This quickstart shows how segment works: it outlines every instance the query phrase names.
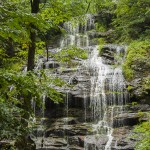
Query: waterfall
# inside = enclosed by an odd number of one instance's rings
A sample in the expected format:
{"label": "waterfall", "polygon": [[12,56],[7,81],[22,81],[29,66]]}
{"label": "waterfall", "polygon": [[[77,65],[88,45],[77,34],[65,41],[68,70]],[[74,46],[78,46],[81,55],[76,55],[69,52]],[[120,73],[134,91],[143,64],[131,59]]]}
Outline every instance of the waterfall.
{"label": "waterfall", "polygon": [[[79,22],[74,29],[70,22],[67,22],[65,25],[66,30],[68,31],[68,35],[61,41],[61,47],[63,44],[63,47],[70,45],[75,45],[78,47],[83,48],[83,47],[89,50],[89,57],[86,62],[83,63],[83,67],[89,71],[91,75],[90,106],[92,110],[91,112],[93,116],[93,122],[92,128],[95,135],[93,136],[86,136],[84,143],[84,150],[111,150],[111,145],[113,138],[112,133],[113,135],[113,130],[114,122],[113,118],[119,114],[123,113],[124,109],[124,105],[128,99],[128,95],[126,91],[125,92],[126,87],[124,78],[122,72],[121,65],[123,62],[124,57],[120,56],[124,54],[125,48],[120,47],[115,45],[115,49],[116,49],[115,53],[116,57],[115,61],[116,67],[106,64],[102,57],[99,56],[98,46],[90,46],[89,38],[87,32],[89,30],[94,29],[94,20],[91,15],[87,15],[87,20],[85,24],[80,31],[79,26]],[[87,114],[86,105],[86,100],[84,97],[85,119],[86,122],[86,112]],[[122,121],[117,121],[118,126],[123,125]],[[100,140],[103,141],[103,137],[105,137],[105,141],[103,145],[101,144]],[[110,49],[113,49],[110,44]]]}
{"label": "waterfall", "polygon": [[[87,34],[87,31],[93,29],[94,27],[94,18],[93,20],[92,15],[88,14],[89,15],[86,15],[84,20],[84,24],[81,24],[80,21],[71,21],[64,23],[64,27],[67,33],[68,34],[63,37],[62,38],[60,42],[60,47],[63,48],[69,46],[73,46],[73,45],[81,48],[89,46],[89,38]],[[82,26],[82,29],[80,29],[80,26]]]}
{"label": "waterfall", "polygon": [[[90,69],[91,75],[91,83],[90,104],[92,109],[93,119],[95,123],[93,125],[93,132],[95,132],[97,136],[98,137],[96,138],[92,136],[87,136],[85,140],[85,150],[102,150],[111,150],[111,144],[113,139],[112,135],[113,131],[113,120],[114,116],[121,114],[123,111],[124,107],[123,107],[126,102],[128,96],[126,90],[125,92],[126,87],[124,78],[122,72],[121,66],[120,65],[114,68],[113,66],[109,65],[103,63],[102,58],[103,57],[99,57],[98,48],[98,46],[94,46],[92,51],[87,62],[88,65],[86,67]],[[107,139],[105,146],[100,145],[98,139],[101,139],[102,134],[106,135]],[[119,47],[117,47],[116,55],[120,55]],[[121,121],[117,123],[121,125]],[[90,142],[93,141],[93,143]]]}
{"label": "waterfall", "polygon": [[[114,127],[123,126],[124,121],[120,120],[115,120],[115,117],[125,112],[125,108],[124,106],[128,99],[128,94],[126,90],[125,79],[124,79],[121,66],[124,60],[125,51],[126,47],[115,45],[107,45],[106,54],[100,55],[98,45],[91,45],[90,36],[88,36],[88,32],[93,29],[95,29],[93,16],[88,14],[85,18],[84,23],[80,23],[80,21],[70,21],[63,24],[67,34],[63,36],[60,41],[60,47],[54,50],[60,51],[60,50],[69,46],[76,46],[83,49],[86,49],[88,53],[88,59],[81,62],[79,67],[77,67],[76,72],[69,74],[68,84],[73,85],[73,80],[81,81],[79,79],[84,77],[83,72],[89,75],[90,84],[88,87],[80,86],[79,87],[77,82],[77,88],[81,87],[82,91],[80,94],[83,99],[83,104],[82,109],[84,109],[83,114],[84,118],[82,123],[86,126],[89,122],[93,134],[87,134],[84,138],[84,150],[111,150],[113,139],[113,135]],[[69,134],[68,132],[71,127],[69,123],[70,116],[70,106],[73,100],[73,97],[70,93],[72,89],[66,88],[64,93],[66,94],[65,103],[64,102],[65,115],[59,120],[63,120],[59,125],[59,122],[57,128],[53,128],[56,132],[60,132],[59,127],[63,126],[62,127],[63,132],[66,142],[63,148],[69,150]],[[38,148],[46,148],[44,143],[49,140],[49,146],[51,146],[51,142],[55,141],[52,137],[57,138],[51,129],[50,136],[53,136],[49,139],[44,139],[43,143],[39,142]],[[51,64],[53,69],[56,65],[49,61],[44,65],[47,70]],[[41,68],[43,64],[39,61],[37,69]],[[45,116],[44,108],[42,109],[43,119]],[[43,105],[45,105],[45,97],[43,97]],[[111,58],[111,60],[107,61],[108,58]],[[59,75],[63,74],[62,71]],[[112,56],[107,57],[111,54]],[[44,147],[39,147],[42,145]],[[109,62],[113,62],[112,64]],[[66,73],[63,77],[65,77]],[[90,119],[89,113],[91,117]],[[74,120],[75,124],[77,124]],[[55,146],[55,144],[51,147]],[[114,142],[117,143],[117,141]],[[42,141],[44,136],[43,136]]]}

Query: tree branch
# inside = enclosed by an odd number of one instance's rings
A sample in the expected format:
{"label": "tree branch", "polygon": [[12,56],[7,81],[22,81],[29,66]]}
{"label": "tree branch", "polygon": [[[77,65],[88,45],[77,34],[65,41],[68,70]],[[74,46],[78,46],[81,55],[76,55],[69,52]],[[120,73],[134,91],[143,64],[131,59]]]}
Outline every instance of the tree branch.
{"label": "tree branch", "polygon": [[86,12],[87,13],[90,7],[91,2],[89,2]]}

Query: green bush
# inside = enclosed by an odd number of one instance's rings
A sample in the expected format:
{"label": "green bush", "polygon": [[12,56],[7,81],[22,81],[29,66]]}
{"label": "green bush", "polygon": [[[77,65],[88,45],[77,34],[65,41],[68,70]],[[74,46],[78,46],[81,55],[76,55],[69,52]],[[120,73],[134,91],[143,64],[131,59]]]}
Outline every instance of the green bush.
{"label": "green bush", "polygon": [[99,55],[101,55],[103,46],[107,43],[106,42],[104,38],[99,38],[98,40],[99,44],[98,48],[99,52]]}
{"label": "green bush", "polygon": [[[144,69],[145,67],[150,65],[150,56],[149,58],[150,54],[149,50],[150,48],[150,41],[148,40],[144,40],[146,41],[135,41],[133,42],[128,46],[126,58],[125,62],[123,66],[123,71],[127,80],[131,80],[138,75],[139,71],[140,72],[144,73],[143,72],[147,71],[147,69]],[[146,77],[146,74],[145,75]]]}
{"label": "green bush", "polygon": [[87,57],[87,51],[83,49],[75,47],[76,46],[72,46],[65,48],[60,51],[56,54],[54,56],[56,60],[67,65],[71,67],[76,65],[78,63],[74,61],[76,58],[87,59],[88,55]]}
{"label": "green bush", "polygon": [[149,150],[150,148],[150,137],[149,139],[150,135],[150,113],[145,113],[145,114],[148,118],[149,120],[146,122],[144,122],[136,126],[134,130],[135,134],[135,136],[138,140],[139,138],[139,140],[136,145],[135,148],[135,150]]}

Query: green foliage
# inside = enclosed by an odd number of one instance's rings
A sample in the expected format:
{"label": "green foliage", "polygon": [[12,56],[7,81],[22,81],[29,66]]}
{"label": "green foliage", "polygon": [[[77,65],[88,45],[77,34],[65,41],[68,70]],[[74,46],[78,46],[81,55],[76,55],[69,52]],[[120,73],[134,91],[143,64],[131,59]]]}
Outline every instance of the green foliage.
{"label": "green foliage", "polygon": [[133,86],[129,85],[128,84],[127,90],[130,91],[133,89]]}
{"label": "green foliage", "polygon": [[132,102],[132,106],[134,106],[138,104],[137,102]]}
{"label": "green foliage", "polygon": [[95,23],[96,29],[97,31],[102,32],[106,32],[106,29],[104,25],[99,23]]}
{"label": "green foliage", "polygon": [[41,41],[36,43],[36,48],[37,54],[43,55],[44,54],[45,46],[45,42]]}
{"label": "green foliage", "polygon": [[[43,39],[41,38],[48,30],[61,28],[63,28],[59,25],[66,21],[70,20],[72,17],[76,17],[85,13],[83,10],[84,10],[86,6],[86,2],[82,2],[82,3],[76,0],[68,0],[64,2],[63,0],[47,0],[45,4],[44,3],[40,3],[40,12],[35,14],[31,13],[31,5],[30,1],[26,0],[22,1],[23,0],[17,0],[15,1],[9,0],[7,1],[3,1],[1,2],[0,11],[0,53],[2,53],[4,57],[0,57],[0,61],[1,67],[4,67],[8,68],[8,67],[5,62],[9,61],[14,63],[18,60],[19,63],[21,59],[26,59],[27,57],[27,53],[31,41],[30,37],[30,33],[31,31],[35,33],[36,33],[36,41],[38,40],[39,43],[44,41],[45,43],[45,38]],[[38,43],[37,48],[38,53],[43,53],[41,52],[44,47],[40,47]],[[12,55],[6,55],[5,57],[5,54],[9,54],[7,52],[14,54]],[[10,59],[15,56],[15,61]],[[23,45],[26,45],[26,48],[23,47]]]}
{"label": "green foliage", "polygon": [[110,13],[111,14],[112,14],[114,10],[115,2],[111,0],[100,0],[102,1],[97,0],[93,0],[91,6],[92,7],[94,7],[92,9],[95,14],[95,12],[98,13],[104,12],[104,14]]}
{"label": "green foliage", "polygon": [[142,118],[143,118],[146,113],[144,112],[139,111],[138,114],[139,117]]}
{"label": "green foliage", "polygon": [[42,14],[43,18],[47,20],[47,21],[51,23],[51,26],[57,27],[60,23],[70,20],[73,16],[74,18],[76,17],[86,13],[84,10],[86,6],[86,2],[85,4],[83,0],[83,2],[79,2],[78,0],[66,0],[64,3],[64,0],[52,0],[50,1],[48,0],[46,6],[45,4],[45,8],[41,11],[43,11]]}
{"label": "green foliage", "polygon": [[62,94],[57,92],[53,87],[54,86],[60,86],[64,85],[64,82],[57,78],[47,77],[44,72],[38,72],[40,73],[40,77],[36,76],[35,74],[31,72],[26,73],[11,71],[2,70],[1,68],[0,73],[0,116],[1,120],[0,129],[0,140],[3,139],[15,139],[19,136],[26,132],[30,132],[28,128],[24,128],[24,124],[25,122],[29,123],[28,116],[26,119],[26,116],[34,115],[32,114],[31,99],[34,99],[35,103],[40,106],[42,103],[41,97],[43,94],[50,98],[52,100],[57,103],[62,101]]}
{"label": "green foliage", "polygon": [[[150,135],[150,113],[148,113],[146,114],[149,120],[149,121],[141,123],[141,124],[136,126],[134,130],[136,134],[135,137],[139,139],[139,140],[136,145],[135,148],[135,150],[149,150],[150,146],[150,137],[149,139]],[[139,138],[140,136],[140,140]]]}
{"label": "green foliage", "polygon": [[93,13],[95,13],[99,14],[99,16],[96,20],[96,21],[98,24],[96,26],[99,31],[102,30],[100,31],[104,31],[112,26],[111,25],[112,20],[115,16],[114,12],[115,10],[115,5],[116,5],[114,1],[112,0],[100,0],[102,1],[97,0],[93,0],[91,3],[91,7],[93,7],[92,10]]}
{"label": "green foliage", "polygon": [[[57,103],[62,101],[62,94],[57,92],[54,88],[56,86],[61,86],[65,84],[62,80],[46,75],[44,71],[37,72],[35,73],[31,72],[25,73],[20,72],[22,66],[27,59],[28,50],[31,45],[31,39],[30,34],[31,32],[36,34],[36,38],[33,44],[34,45],[36,41],[36,51],[38,54],[42,54],[47,39],[43,38],[49,30],[61,28],[60,24],[71,19],[72,17],[77,18],[80,14],[81,16],[87,11],[84,11],[88,4],[85,0],[82,3],[77,0],[47,0],[45,4],[40,2],[40,11],[35,14],[31,13],[31,1],[25,0],[1,0],[0,5],[0,69],[0,78],[0,117],[1,121],[0,126],[0,139],[15,139],[22,135],[26,135],[23,133],[28,133],[29,131],[26,125],[29,123],[29,116],[32,115],[31,100],[32,99],[36,100],[36,104],[41,105],[41,96],[44,94],[52,100]],[[82,50],[78,49],[78,54],[76,48],[71,48],[67,50],[69,59],[67,59],[67,55],[63,50],[62,53],[64,58],[61,57],[63,62],[72,63],[72,59],[76,58],[75,54],[80,58],[86,58],[87,56]],[[37,74],[40,76],[38,78]]]}
{"label": "green foliage", "polygon": [[[150,47],[149,40],[144,40],[146,41],[135,41],[133,42],[128,46],[126,59],[124,65],[123,64],[123,69],[125,76],[127,80],[130,80],[141,72],[143,75],[143,71],[149,71],[147,70],[150,63],[149,64],[150,60],[150,59],[149,55],[150,57],[149,49]],[[147,75],[146,73],[145,76]]]}
{"label": "green foliage", "polygon": [[[149,75],[145,78],[144,79],[144,80],[142,84],[142,88],[146,91],[150,91],[150,75]],[[148,93],[147,92],[147,94],[148,94]]]}
{"label": "green foliage", "polygon": [[[116,30],[121,37],[120,40],[123,41],[123,40],[126,41],[130,42],[133,39],[137,39],[143,37],[142,35],[148,35],[147,32],[149,32],[150,16],[150,10],[149,8],[150,4],[149,0],[133,0],[135,1],[127,0],[118,0],[116,4],[117,7],[115,11],[116,17],[114,20],[113,24],[115,25],[116,29]],[[146,38],[145,36],[144,38]]]}
{"label": "green foliage", "polygon": [[77,58],[86,59],[87,57],[87,51],[73,46],[73,48],[71,45],[70,47],[63,49],[53,56],[57,59],[56,60],[61,62],[69,66],[73,66],[77,64],[77,62],[75,61]]}
{"label": "green foliage", "polygon": [[107,43],[105,42],[104,38],[100,38],[98,39],[99,45],[98,49],[99,51],[99,55],[101,55],[103,46]]}
{"label": "green foliage", "polygon": [[0,31],[0,35],[3,39],[12,38],[14,42],[22,43],[27,42],[29,42],[30,38],[29,39],[30,33],[30,24],[34,24],[36,28],[37,28],[43,31],[49,27],[48,23],[44,21],[44,20],[40,14],[35,15],[31,14],[30,7],[30,3],[29,3],[26,1],[16,0],[18,1],[12,1],[8,0],[8,1],[3,2],[3,6],[2,4],[0,8],[1,15],[1,19],[0,26],[1,26]]}

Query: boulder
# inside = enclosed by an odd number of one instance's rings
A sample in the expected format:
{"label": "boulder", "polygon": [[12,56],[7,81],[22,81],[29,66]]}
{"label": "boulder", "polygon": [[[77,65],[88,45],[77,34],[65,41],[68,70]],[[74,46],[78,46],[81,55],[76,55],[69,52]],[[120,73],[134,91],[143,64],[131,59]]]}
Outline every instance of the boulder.
{"label": "boulder", "polygon": [[124,114],[119,114],[119,115],[114,117],[113,122],[113,127],[114,127],[117,128],[115,127],[126,126],[133,126],[139,123],[139,118],[140,118],[138,114],[139,113],[122,113]]}
{"label": "boulder", "polygon": [[125,126],[126,127],[122,127],[114,129],[113,136],[114,137],[111,145],[111,149],[114,150],[134,150],[134,148],[136,143],[136,139],[134,138],[133,137],[133,128]]}
{"label": "boulder", "polygon": [[126,47],[117,45],[109,44],[108,45],[104,45],[100,51],[100,56],[102,57],[103,63],[111,65],[114,65],[118,60],[118,56],[116,59],[116,57],[118,54],[120,58],[121,57],[123,56],[121,55],[125,53],[125,48]]}

